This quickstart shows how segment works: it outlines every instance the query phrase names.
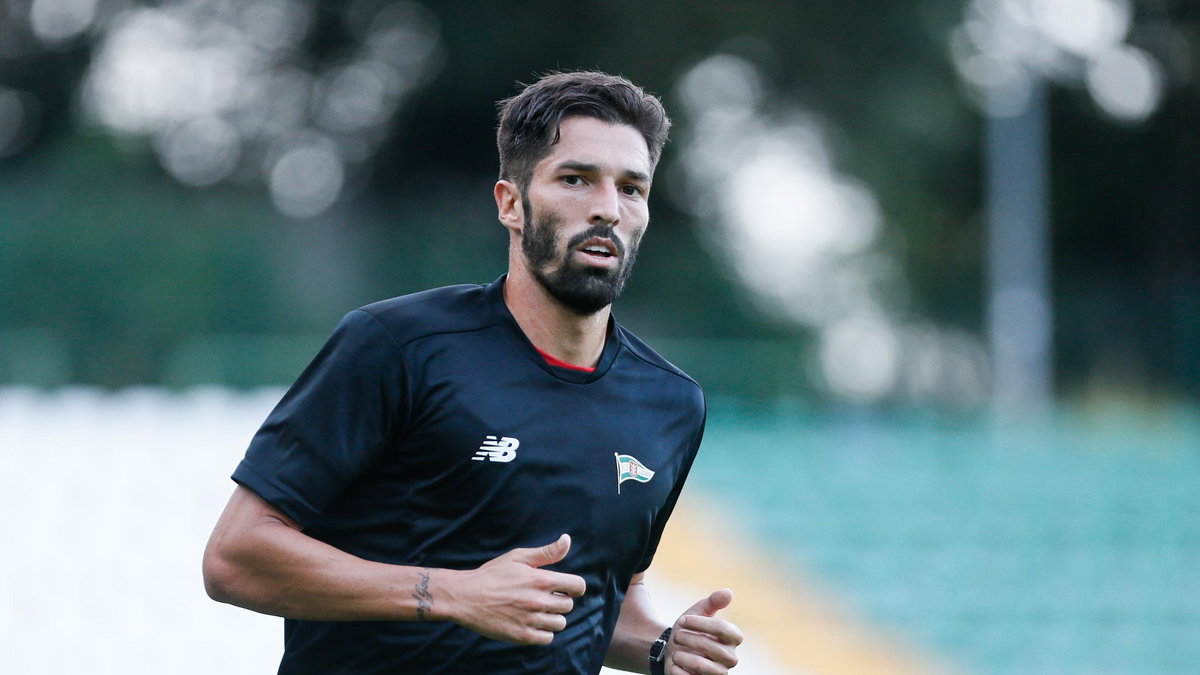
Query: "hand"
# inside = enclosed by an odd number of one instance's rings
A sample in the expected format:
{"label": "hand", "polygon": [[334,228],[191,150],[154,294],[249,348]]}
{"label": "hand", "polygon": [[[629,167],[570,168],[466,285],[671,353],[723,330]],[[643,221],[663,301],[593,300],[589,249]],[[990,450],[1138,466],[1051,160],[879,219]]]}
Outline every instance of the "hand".
{"label": "hand", "polygon": [[691,607],[675,622],[667,648],[665,674],[670,675],[724,675],[737,664],[736,647],[742,643],[743,635],[739,628],[732,623],[715,616],[719,611],[729,606],[733,597],[732,590],[722,589],[711,594]]}
{"label": "hand", "polygon": [[450,616],[456,623],[490,638],[520,644],[549,644],[556,633],[566,627],[566,615],[573,607],[573,598],[584,596],[587,584],[580,576],[539,569],[563,560],[570,549],[570,535],[564,534],[556,541],[541,547],[515,549],[488,562],[475,570],[463,572],[449,593],[451,600]]}

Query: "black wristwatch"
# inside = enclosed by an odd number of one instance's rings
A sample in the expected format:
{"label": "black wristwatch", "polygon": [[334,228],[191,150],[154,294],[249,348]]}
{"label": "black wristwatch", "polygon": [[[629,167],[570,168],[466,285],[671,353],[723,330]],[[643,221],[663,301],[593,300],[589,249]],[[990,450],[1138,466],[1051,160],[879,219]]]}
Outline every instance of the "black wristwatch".
{"label": "black wristwatch", "polygon": [[673,629],[668,627],[652,645],[649,654],[649,667],[651,675],[665,675],[665,669],[666,650]]}

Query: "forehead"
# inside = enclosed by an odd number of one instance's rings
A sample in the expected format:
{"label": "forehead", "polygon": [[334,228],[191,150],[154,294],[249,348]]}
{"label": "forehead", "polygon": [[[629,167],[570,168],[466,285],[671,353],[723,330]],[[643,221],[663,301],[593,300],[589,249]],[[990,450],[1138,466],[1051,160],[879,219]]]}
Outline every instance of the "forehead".
{"label": "forehead", "polygon": [[631,173],[650,174],[650,162],[648,146],[642,134],[634,127],[624,124],[613,124],[591,117],[574,116],[566,118],[559,125],[559,141],[550,146],[550,151],[537,165],[535,172],[568,161],[596,165],[607,171],[618,173]]}

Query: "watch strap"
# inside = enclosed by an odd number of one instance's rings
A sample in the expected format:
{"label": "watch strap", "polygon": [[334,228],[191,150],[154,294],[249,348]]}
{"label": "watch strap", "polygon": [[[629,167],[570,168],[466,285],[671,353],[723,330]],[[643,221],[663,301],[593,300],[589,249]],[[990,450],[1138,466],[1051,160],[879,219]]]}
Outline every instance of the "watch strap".
{"label": "watch strap", "polygon": [[665,675],[665,666],[667,646],[673,629],[668,627],[652,645],[649,654],[648,662],[651,675]]}

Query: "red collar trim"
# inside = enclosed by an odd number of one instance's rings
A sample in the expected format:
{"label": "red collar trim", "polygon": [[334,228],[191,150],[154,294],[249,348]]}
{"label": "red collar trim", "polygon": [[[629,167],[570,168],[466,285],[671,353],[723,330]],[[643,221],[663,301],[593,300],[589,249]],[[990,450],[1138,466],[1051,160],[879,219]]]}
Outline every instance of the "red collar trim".
{"label": "red collar trim", "polygon": [[593,373],[596,367],[588,367],[572,364],[561,360],[539,349],[535,345],[535,348],[548,364],[554,366],[587,373]]}

